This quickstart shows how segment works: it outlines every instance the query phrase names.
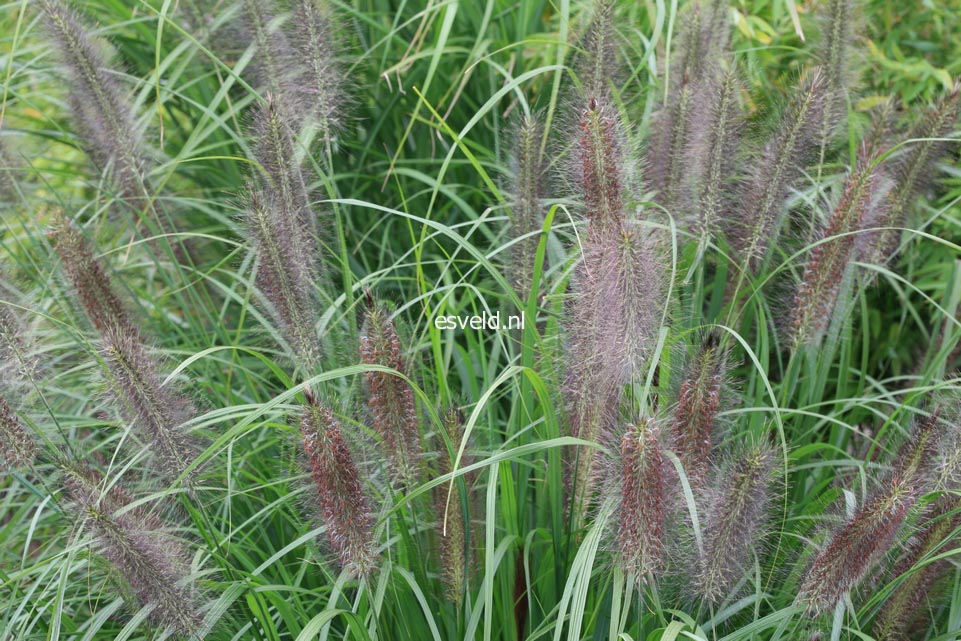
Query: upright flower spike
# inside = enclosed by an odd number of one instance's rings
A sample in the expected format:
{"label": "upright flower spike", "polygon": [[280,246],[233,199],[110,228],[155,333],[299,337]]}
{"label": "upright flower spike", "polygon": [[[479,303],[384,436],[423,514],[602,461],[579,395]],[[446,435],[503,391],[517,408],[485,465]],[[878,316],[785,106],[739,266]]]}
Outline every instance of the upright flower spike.
{"label": "upright flower spike", "polygon": [[703,552],[700,556],[695,581],[695,590],[700,597],[711,603],[718,603],[729,595],[734,586],[745,574],[750,566],[758,545],[764,534],[764,529],[772,499],[777,458],[774,450],[765,443],[745,448],[720,468],[715,486],[707,492],[705,516],[703,523]]}
{"label": "upright flower spike", "polygon": [[895,228],[904,226],[912,207],[936,173],[934,169],[935,165],[944,155],[947,149],[945,138],[954,128],[958,120],[961,101],[959,94],[960,84],[956,82],[953,91],[938,102],[910,132],[909,138],[914,139],[896,159],[890,171],[895,178],[895,186],[887,192],[883,203],[871,211],[865,222],[865,228],[882,227],[886,229],[868,235],[859,247],[859,259],[878,264],[885,264],[897,249],[900,230]]}
{"label": "upright flower spike", "polygon": [[183,424],[196,413],[189,400],[164,383],[154,360],[146,351],[139,336],[114,328],[103,331],[101,352],[110,374],[110,389],[125,417],[149,446],[155,466],[169,482],[184,476],[183,482],[187,487],[191,486],[193,473],[184,474],[195,456],[193,442],[183,429]]}
{"label": "upright flower spike", "polygon": [[624,198],[629,184],[630,177],[626,138],[621,120],[612,105],[596,97],[588,97],[585,109],[581,112],[578,125],[579,129],[573,150],[575,187],[582,198],[586,215],[592,227],[619,226],[625,221]]}
{"label": "upright flower spike", "polygon": [[610,0],[595,0],[591,22],[581,41],[582,50],[577,70],[577,75],[581,83],[581,93],[586,96],[609,98],[611,91],[611,84],[616,82],[620,74],[620,66],[617,60],[617,35],[615,25],[615,4]]}
{"label": "upright flower spike", "polygon": [[942,559],[932,562],[924,562],[943,551],[942,547],[954,531],[961,527],[961,516],[956,512],[961,507],[956,497],[942,496],[926,514],[920,526],[920,530],[891,573],[891,578],[903,577],[882,607],[874,623],[874,637],[879,641],[901,641],[907,638],[910,624],[926,611],[923,603],[935,593],[939,581],[952,566],[948,559]]}
{"label": "upright flower spike", "polygon": [[795,345],[818,346],[837,314],[843,311],[839,307],[839,298],[846,282],[851,278],[856,249],[856,238],[853,234],[861,228],[873,191],[874,178],[871,159],[862,157],[859,165],[847,179],[841,198],[818,237],[819,243],[811,251],[800,282],[795,292],[792,308],[792,332]]}
{"label": "upright flower spike", "polygon": [[123,333],[130,335],[137,334],[124,306],[115,292],[103,264],[94,256],[91,246],[78,229],[67,219],[61,216],[51,233],[54,247],[60,257],[63,268],[88,318],[95,328],[101,332],[117,328]]}
{"label": "upright flower spike", "polygon": [[[374,429],[379,436],[390,465],[394,479],[410,488],[417,483],[421,454],[419,423],[413,390],[407,382],[395,375],[377,371],[368,371],[366,377],[369,387],[369,405]],[[385,366],[404,374],[408,373],[401,343],[390,315],[386,310],[369,299],[369,305],[360,340],[360,354],[362,364]]]}
{"label": "upright flower spike", "polygon": [[652,418],[640,424],[628,426],[620,444],[621,490],[617,539],[618,553],[625,570],[639,580],[662,569],[665,561],[665,545],[669,495],[674,491],[667,486],[673,469],[662,451],[659,439],[659,429]]}
{"label": "upright flower spike", "polygon": [[178,543],[162,532],[160,520],[140,509],[130,506],[131,496],[117,485],[105,491],[103,480],[97,473],[83,466],[67,463],[61,465],[64,484],[86,526],[92,531],[100,552],[115,568],[132,589],[141,606],[154,606],[147,617],[155,624],[171,630],[182,637],[190,637],[200,630],[202,623],[196,595],[188,574],[189,562],[180,555],[182,551]]}
{"label": "upright flower spike", "polygon": [[277,4],[272,0],[243,0],[243,20],[249,40],[256,50],[251,62],[252,82],[262,94],[270,94],[285,107],[289,115],[296,123],[295,129],[299,129],[304,111],[309,109],[309,105],[302,104],[300,100],[303,83],[303,61],[291,43],[286,31],[282,27],[281,18],[277,13]]}
{"label": "upright flower spike", "polygon": [[[449,484],[446,483],[435,488],[435,511],[441,521],[440,536],[440,551],[443,583],[445,588],[445,597],[450,601],[457,603],[462,599],[465,592],[467,579],[467,557],[464,506],[459,489],[456,482],[450,494],[450,499],[448,504],[448,494]],[[450,407],[444,412],[442,417],[444,428],[454,448],[458,448],[463,438],[460,412],[454,407]],[[454,459],[442,442],[440,447],[438,461],[438,472],[441,476],[449,474],[453,471]],[[462,458],[460,467],[470,464],[468,460]]]}
{"label": "upright flower spike", "polygon": [[516,240],[510,251],[510,271],[522,302],[527,300],[530,293],[533,267],[539,240],[535,233],[540,230],[542,222],[542,210],[540,202],[544,177],[544,171],[540,148],[540,144],[543,133],[541,123],[530,115],[517,127],[513,172],[513,201],[510,211],[511,236]]}
{"label": "upright flower spike", "polygon": [[304,369],[310,372],[319,366],[321,355],[321,345],[315,326],[317,315],[314,293],[314,285],[302,263],[298,263],[296,246],[291,240],[293,232],[287,226],[284,219],[277,216],[278,206],[271,192],[264,192],[252,186],[248,190],[248,199],[246,209],[246,223],[252,237],[258,260],[256,283],[270,306],[270,311],[279,325],[281,334]]}
{"label": "upright flower spike", "polygon": [[798,600],[810,614],[819,614],[831,611],[891,547],[906,515],[917,499],[916,487],[902,478],[892,477],[832,535],[808,569],[801,583]]}
{"label": "upright flower spike", "polygon": [[340,109],[344,101],[342,81],[343,75],[336,58],[336,41],[329,8],[319,0],[295,0],[293,4],[295,28],[294,45],[299,57],[306,69],[300,91],[302,95],[300,102],[309,106],[311,117],[324,140],[331,140],[340,122]]}
{"label": "upright flower spike", "polygon": [[36,445],[26,430],[20,418],[4,398],[0,397],[0,451],[3,455],[4,462],[8,469],[21,469],[29,467],[35,459],[37,454]]}
{"label": "upright flower spike", "polygon": [[780,229],[785,198],[796,183],[817,146],[817,137],[825,104],[825,81],[821,68],[814,68],[800,84],[775,136],[768,142],[756,164],[756,170],[742,197],[744,208],[739,219],[732,221],[732,242],[752,270],[756,270],[766,257]]}
{"label": "upright flower spike", "polygon": [[694,485],[703,480],[710,466],[710,457],[714,442],[713,437],[717,423],[725,372],[727,368],[726,357],[716,334],[711,333],[706,336],[687,370],[680,388],[677,405],[674,410],[671,431],[673,444],[689,478]]}
{"label": "upright flower spike", "polygon": [[825,73],[826,97],[822,128],[822,144],[827,144],[835,132],[839,131],[846,120],[845,116],[848,85],[851,79],[850,66],[850,44],[854,39],[854,8],[852,0],[829,0],[823,21],[822,38],[819,55],[821,66]]}
{"label": "upright flower spike", "polygon": [[310,392],[305,390],[308,402],[301,415],[301,429],[307,462],[330,544],[345,569],[359,576],[367,576],[375,568],[375,558],[372,512],[369,499],[362,487],[360,474],[345,440],[339,423],[330,408],[317,400]]}

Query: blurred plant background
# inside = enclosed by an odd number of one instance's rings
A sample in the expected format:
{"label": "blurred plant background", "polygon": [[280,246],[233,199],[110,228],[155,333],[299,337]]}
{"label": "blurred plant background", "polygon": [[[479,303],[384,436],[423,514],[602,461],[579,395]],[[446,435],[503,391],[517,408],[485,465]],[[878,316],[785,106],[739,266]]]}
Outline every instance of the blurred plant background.
{"label": "blurred plant background", "polygon": [[[953,639],[961,628],[961,575],[954,564],[958,515],[961,244],[956,79],[961,73],[961,6],[956,2],[741,0],[703,4],[700,24],[688,2],[485,1],[23,0],[0,5],[0,329],[3,359],[0,404],[0,638],[7,639],[517,639]],[[739,141],[724,188],[722,224],[697,226],[699,206],[665,196],[699,174],[675,152],[656,154],[690,77],[694,107],[715,104],[718,86],[694,84],[690,24],[729,42],[703,53],[704,64],[730,65]],[[814,157],[787,158],[797,174],[768,207],[781,223],[765,231],[761,264],[743,246],[752,177],[763,170],[805,87],[818,102],[842,97]],[[862,220],[903,192],[910,215],[877,224],[896,228],[894,258],[849,257],[870,224],[845,227],[843,191]],[[524,331],[438,330],[434,317],[525,311]],[[817,83],[834,15],[841,13],[849,58],[835,94]],[[818,277],[817,265],[837,265],[837,276]],[[711,136],[682,135],[685,148]]]}

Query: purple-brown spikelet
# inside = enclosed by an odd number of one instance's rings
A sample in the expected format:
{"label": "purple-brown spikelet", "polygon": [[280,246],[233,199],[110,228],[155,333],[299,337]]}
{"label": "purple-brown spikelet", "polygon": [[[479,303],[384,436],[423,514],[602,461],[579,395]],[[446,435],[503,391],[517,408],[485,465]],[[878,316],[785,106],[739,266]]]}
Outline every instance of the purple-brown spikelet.
{"label": "purple-brown spikelet", "polygon": [[926,610],[924,603],[936,593],[939,581],[952,566],[948,558],[926,563],[927,559],[940,553],[953,532],[961,526],[961,514],[956,511],[961,508],[956,497],[943,495],[932,507],[927,510],[919,531],[910,541],[907,549],[892,570],[891,577],[895,579],[902,577],[897,586],[885,602],[874,622],[874,637],[879,641],[901,641],[908,638],[908,628],[912,621],[923,616]]}
{"label": "purple-brown spikelet", "polygon": [[331,140],[340,123],[340,109],[344,100],[342,81],[343,71],[337,61],[336,55],[338,44],[333,27],[330,9],[320,0],[294,0],[294,45],[306,70],[299,87],[301,96],[299,102],[308,106],[310,117],[325,140]]}
{"label": "purple-brown spikelet", "polygon": [[301,416],[301,429],[306,458],[329,541],[344,568],[359,576],[366,576],[374,569],[375,559],[373,532],[373,518],[369,499],[362,486],[360,475],[338,421],[329,407],[320,402],[308,391],[307,396],[308,403]]}
{"label": "purple-brown spikelet", "polygon": [[[413,389],[406,381],[393,374],[377,371],[366,372],[366,378],[369,388],[369,406],[374,429],[380,438],[381,444],[388,459],[394,480],[410,488],[417,482],[421,456],[419,422]],[[393,369],[405,375],[409,374],[403,352],[403,348],[390,315],[387,310],[370,300],[360,339],[360,355],[362,364],[379,365]]]}
{"label": "purple-brown spikelet", "polygon": [[756,163],[755,173],[742,192],[743,209],[732,214],[731,228],[732,243],[750,267],[755,270],[765,258],[779,232],[785,207],[784,200],[799,178],[817,146],[817,137],[825,104],[825,78],[820,68],[814,68],[799,85],[775,135],[765,146]]}
{"label": "purple-brown spikelet", "polygon": [[510,273],[522,301],[526,301],[530,292],[533,270],[539,239],[535,234],[542,226],[542,209],[540,200],[542,195],[544,172],[540,146],[543,133],[541,123],[531,115],[522,121],[516,132],[516,148],[513,160],[513,199],[510,210],[510,231],[512,238],[517,239],[510,251]]}
{"label": "purple-brown spikelet", "polygon": [[[109,388],[123,414],[143,440],[148,443],[153,464],[167,480],[172,481],[182,477],[195,456],[195,448],[191,438],[183,429],[184,423],[196,413],[189,399],[177,392],[170,384],[164,385],[155,360],[147,351],[140,336],[114,327],[102,332],[101,354],[109,372]],[[187,487],[191,486],[193,475],[191,471],[181,480]]]}
{"label": "purple-brown spikelet", "polygon": [[92,531],[100,552],[116,569],[133,591],[142,606],[154,606],[147,618],[155,624],[169,629],[182,637],[188,637],[198,633],[202,623],[196,591],[188,576],[189,564],[179,543],[163,532],[163,524],[160,519],[140,508],[129,506],[133,498],[120,486],[105,487],[105,481],[98,473],[83,465],[62,462],[60,466],[63,483],[85,525]]}
{"label": "purple-brown spikelet", "polygon": [[861,228],[873,191],[872,187],[873,175],[870,158],[862,158],[858,166],[847,179],[840,199],[818,237],[819,243],[810,252],[801,280],[795,291],[792,308],[792,334],[795,345],[818,345],[838,313],[844,312],[839,305],[839,300],[845,281],[851,278],[856,249],[856,238],[853,234]]}
{"label": "purple-brown spikelet", "polygon": [[623,125],[613,105],[597,97],[589,97],[579,117],[577,134],[573,151],[573,172],[575,188],[582,199],[586,216],[594,228],[621,224],[625,221],[624,202],[630,177],[626,138],[623,131]]}
{"label": "purple-brown spikelet", "polygon": [[319,365],[321,354],[321,344],[315,325],[317,316],[313,282],[305,265],[298,262],[298,246],[292,240],[294,232],[290,230],[286,219],[277,214],[279,205],[273,196],[273,191],[262,191],[254,186],[249,186],[246,207],[246,225],[251,234],[258,259],[256,282],[269,305],[272,314],[279,325],[281,334],[305,369],[311,371]]}
{"label": "purple-brown spikelet", "polygon": [[625,570],[639,580],[661,569],[666,561],[666,525],[669,508],[669,498],[673,491],[669,484],[671,478],[672,468],[662,450],[659,434],[659,429],[652,418],[638,424],[628,426],[620,442],[620,463],[621,471],[617,534],[618,556]]}
{"label": "purple-brown spikelet", "polygon": [[854,8],[852,0],[829,0],[823,19],[822,40],[819,53],[820,63],[825,74],[826,96],[821,136],[823,144],[827,144],[832,136],[841,129],[846,121],[846,99],[851,79],[851,44],[854,38]]}
{"label": "purple-brown spikelet", "polygon": [[[439,529],[442,576],[445,597],[455,603],[461,600],[466,589],[467,571],[466,531],[464,517],[464,505],[458,485],[456,481],[448,499],[449,483],[436,487],[434,494],[435,512],[440,520]],[[454,448],[454,453],[450,454],[442,441],[439,449],[437,471],[440,476],[452,473],[454,457],[463,437],[461,424],[462,418],[459,411],[452,406],[445,411],[442,417],[444,427]],[[470,464],[469,459],[462,458],[458,466],[463,467]]]}
{"label": "purple-brown spikelet", "polygon": [[115,292],[110,279],[102,262],[94,255],[92,246],[72,222],[61,215],[51,233],[51,238],[55,249],[59,256],[64,270],[73,287],[81,305],[92,325],[101,332],[117,328],[128,335],[137,333],[123,304]]}
{"label": "purple-brown spikelet", "polygon": [[830,612],[860,581],[891,548],[907,514],[918,498],[918,485],[907,478],[892,474],[855,513],[832,534],[806,571],[799,590],[798,601],[812,615]]}
{"label": "purple-brown spikelet", "polygon": [[[935,173],[935,165],[944,155],[948,148],[944,138],[953,131],[958,120],[961,98],[959,92],[960,84],[956,83],[953,90],[926,113],[909,134],[909,138],[914,139],[901,154],[895,158],[889,170],[895,181],[894,187],[887,192],[884,200],[866,221],[869,227],[903,227],[914,203],[929,184]],[[859,259],[882,265],[889,260],[897,248],[900,229],[885,229],[869,235],[859,249]]]}
{"label": "purple-brown spikelet", "polygon": [[121,197],[140,198],[145,196],[144,177],[145,155],[142,136],[135,123],[134,110],[126,93],[120,86],[103,53],[90,38],[88,29],[75,11],[56,0],[44,0],[41,4],[45,25],[67,75],[69,94],[69,102],[76,126],[86,150],[96,165],[104,171],[109,168]]}
{"label": "purple-brown spikelet", "polygon": [[706,493],[703,526],[703,551],[700,555],[694,585],[696,595],[712,603],[717,603],[728,597],[735,584],[744,576],[751,564],[754,556],[760,554],[759,546],[762,540],[772,501],[777,460],[775,450],[765,443],[746,447],[721,465],[714,484]]}
{"label": "purple-brown spikelet", "polygon": [[727,364],[724,350],[720,347],[717,335],[712,333],[706,336],[686,372],[678,396],[678,401],[671,420],[671,440],[676,451],[692,484],[696,485],[704,479],[710,465],[710,456],[713,448],[715,431],[721,406],[721,396]]}
{"label": "purple-brown spikelet", "polygon": [[277,4],[272,0],[244,0],[242,18],[247,37],[256,50],[251,61],[251,80],[261,94],[269,94],[284,105],[293,121],[292,129],[299,129],[304,111],[310,107],[300,102],[304,69],[300,55],[292,45],[287,32],[282,26]]}
{"label": "purple-brown spikelet", "polygon": [[21,469],[29,467],[35,459],[37,454],[36,444],[27,432],[22,421],[4,398],[0,397],[0,451],[3,455],[4,462],[8,469]]}

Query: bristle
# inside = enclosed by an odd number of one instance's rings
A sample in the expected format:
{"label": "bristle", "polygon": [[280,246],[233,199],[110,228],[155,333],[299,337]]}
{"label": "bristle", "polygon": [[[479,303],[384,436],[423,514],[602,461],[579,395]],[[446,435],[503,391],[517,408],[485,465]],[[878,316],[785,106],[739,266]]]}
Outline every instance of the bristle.
{"label": "bristle", "polygon": [[540,230],[542,223],[542,213],[541,200],[544,177],[544,169],[541,155],[540,144],[543,133],[541,123],[531,116],[524,119],[517,130],[513,172],[513,201],[510,210],[511,236],[517,240],[511,249],[510,262],[510,271],[522,302],[526,300],[530,292],[533,267],[539,240],[535,233]]}
{"label": "bristle", "polygon": [[831,612],[850,590],[858,584],[861,580],[891,548],[907,514],[918,498],[918,487],[908,479],[893,475],[831,536],[807,570],[800,586],[798,600],[811,615]]}
{"label": "bristle", "polygon": [[870,159],[864,158],[848,178],[841,197],[818,238],[822,242],[811,250],[800,282],[795,293],[792,308],[792,331],[795,345],[804,345],[818,346],[836,315],[844,310],[838,304],[844,281],[850,277],[856,248],[856,238],[853,234],[862,227],[865,214],[870,201],[873,177]]}
{"label": "bristle", "polygon": [[717,423],[726,366],[726,357],[715,336],[709,334],[698,350],[686,373],[680,389],[677,406],[674,410],[671,428],[673,445],[693,486],[700,483],[708,470],[714,441],[713,437]]}
{"label": "bristle", "polygon": [[127,198],[140,198],[145,196],[143,177],[145,155],[142,137],[135,124],[134,111],[126,93],[120,87],[104,56],[94,44],[89,35],[89,29],[74,11],[66,7],[57,0],[44,0],[41,4],[48,33],[59,54],[60,61],[68,73],[69,101],[77,129],[92,160],[103,170],[110,168],[120,196]]}
{"label": "bristle", "polygon": [[618,514],[617,538],[619,557],[627,572],[640,579],[661,569],[666,561],[666,535],[665,526],[668,514],[668,502],[671,491],[668,483],[671,473],[671,467],[661,448],[659,440],[659,430],[653,420],[647,420],[641,424],[628,426],[620,444],[621,484],[620,508]]}
{"label": "bristle", "polygon": [[37,446],[26,430],[22,421],[4,398],[0,397],[0,450],[3,454],[4,462],[8,469],[24,469],[30,467],[37,456]]}
{"label": "bristle", "polygon": [[618,225],[625,221],[624,198],[628,189],[628,164],[627,145],[620,118],[612,105],[596,97],[590,97],[580,114],[577,134],[573,151],[575,188],[582,199],[586,216],[593,226]]}
{"label": "bristle", "polygon": [[758,552],[758,545],[764,535],[764,527],[772,499],[777,457],[771,446],[763,444],[748,447],[732,457],[731,461],[721,466],[714,488],[709,491],[705,500],[707,505],[703,523],[703,550],[695,579],[696,593],[710,603],[717,603],[729,596],[736,582],[744,576]]}
{"label": "bristle", "polygon": [[313,371],[319,366],[321,355],[321,344],[314,325],[317,316],[313,282],[308,278],[302,264],[298,264],[296,250],[291,240],[293,233],[276,213],[280,206],[270,195],[254,187],[249,187],[246,211],[246,221],[259,260],[256,281],[259,288],[270,305],[272,314],[280,326],[281,333],[306,371]]}
{"label": "bristle", "polygon": [[247,35],[255,50],[251,65],[251,81],[262,95],[272,95],[285,109],[292,121],[291,128],[298,131],[303,119],[303,112],[310,108],[299,100],[305,79],[303,61],[292,45],[285,30],[280,26],[277,13],[278,7],[273,0],[243,0],[243,20]]}
{"label": "bristle", "polygon": [[342,83],[343,73],[336,61],[337,43],[331,21],[330,9],[319,0],[294,0],[295,47],[306,70],[300,89],[300,102],[309,106],[310,115],[324,139],[330,141],[340,124],[340,108],[344,100]]}
{"label": "bristle", "polygon": [[175,391],[170,384],[164,385],[155,361],[147,352],[139,335],[112,328],[102,333],[102,355],[110,374],[110,390],[126,418],[149,446],[153,464],[169,482],[184,476],[182,481],[187,487],[191,486],[193,473],[185,474],[195,455],[192,439],[183,431],[183,424],[196,413],[189,400]]}
{"label": "bristle", "polygon": [[925,601],[934,594],[938,581],[952,567],[949,559],[941,559],[916,568],[918,564],[938,553],[939,549],[961,525],[961,514],[957,513],[959,505],[956,497],[942,496],[927,513],[914,540],[891,571],[891,578],[903,577],[882,607],[874,623],[874,637],[879,641],[901,641],[908,638],[908,626],[917,618],[926,612]]}
{"label": "bristle", "polygon": [[188,561],[179,557],[180,547],[158,528],[160,521],[137,508],[129,509],[130,496],[117,485],[106,491],[102,489],[103,481],[95,472],[82,466],[64,466],[64,483],[80,514],[95,536],[101,553],[117,570],[133,590],[141,604],[154,606],[147,617],[157,625],[165,627],[184,637],[196,634],[202,623],[194,590],[187,573]]}
{"label": "bristle", "polygon": [[958,119],[961,102],[959,89],[960,85],[956,84],[953,91],[931,108],[910,133],[909,137],[918,141],[910,143],[902,154],[897,157],[890,171],[895,180],[895,187],[886,192],[886,197],[874,214],[867,219],[871,227],[886,227],[890,228],[869,235],[860,248],[859,257],[863,261],[884,264],[890,259],[897,248],[900,230],[895,228],[904,226],[915,202],[926,187],[935,173],[934,167],[948,149],[943,139],[954,129]]}
{"label": "bristle", "polygon": [[610,0],[595,0],[591,22],[581,42],[582,53],[577,68],[577,75],[581,83],[582,94],[587,97],[609,98],[611,92],[611,86],[617,83],[620,76],[620,66],[617,60],[617,35],[615,25],[615,4]]}
{"label": "bristle", "polygon": [[794,99],[782,119],[779,130],[766,146],[757,161],[754,176],[743,195],[744,209],[740,217],[732,222],[732,242],[750,267],[756,270],[776,240],[781,224],[785,197],[797,182],[817,145],[817,135],[825,104],[825,85],[823,73],[816,67],[799,86]]}
{"label": "bristle", "polygon": [[374,569],[375,559],[373,532],[373,519],[369,500],[362,487],[360,475],[343,435],[340,425],[330,408],[314,400],[311,394],[302,414],[301,425],[304,448],[329,541],[345,569],[360,576],[366,576]]}
{"label": "bristle", "polygon": [[[381,439],[382,446],[389,460],[394,480],[405,485],[409,490],[418,482],[421,453],[419,424],[413,389],[407,382],[395,375],[377,371],[366,372],[369,389],[369,404],[374,429]],[[361,363],[385,366],[394,369],[403,374],[409,374],[403,353],[403,348],[390,315],[384,308],[376,305],[369,309],[360,340]]]}
{"label": "bristle", "polygon": [[[466,589],[467,571],[466,541],[463,512],[464,507],[459,489],[456,483],[450,494],[450,499],[448,504],[448,492],[449,484],[446,483],[435,488],[435,511],[441,521],[440,526],[440,547],[442,578],[445,587],[444,594],[448,600],[457,603],[462,599]],[[461,425],[462,419],[458,410],[452,406],[443,413],[442,420],[449,439],[455,448],[459,447],[463,437]],[[438,458],[438,474],[442,476],[452,473],[454,459],[441,442]],[[470,459],[462,458],[460,462],[460,468],[470,464]]]}
{"label": "bristle", "polygon": [[91,324],[102,333],[115,328],[125,333],[132,334],[136,333],[124,306],[115,292],[104,267],[100,260],[94,256],[91,245],[77,228],[67,218],[60,216],[51,234],[54,247],[60,257],[63,268]]}

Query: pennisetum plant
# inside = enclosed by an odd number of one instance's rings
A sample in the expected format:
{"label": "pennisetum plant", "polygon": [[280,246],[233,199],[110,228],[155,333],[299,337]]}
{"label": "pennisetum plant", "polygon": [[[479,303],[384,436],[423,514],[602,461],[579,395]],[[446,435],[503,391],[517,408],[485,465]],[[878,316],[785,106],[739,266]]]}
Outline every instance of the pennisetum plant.
{"label": "pennisetum plant", "polygon": [[543,195],[545,172],[541,149],[543,130],[542,124],[530,114],[521,121],[516,130],[516,147],[513,158],[512,178],[513,198],[510,209],[510,234],[514,242],[510,249],[510,272],[521,301],[526,301],[530,293],[532,273],[539,241],[537,234],[542,224],[542,214],[541,199]]}
{"label": "pennisetum plant", "polygon": [[[463,500],[458,482],[454,479],[451,484],[446,483],[437,487],[434,493],[435,512],[439,519],[440,559],[445,598],[456,603],[461,602],[468,586],[468,536],[469,528],[465,528],[465,522],[469,524],[470,519],[464,520],[465,509],[470,507]],[[440,439],[437,472],[442,476],[452,473],[457,453],[463,440],[461,412],[455,407],[450,407],[442,415],[443,426],[447,436],[447,440]],[[469,459],[461,457],[460,467],[471,464]],[[449,450],[445,441],[449,441],[453,449]]]}

